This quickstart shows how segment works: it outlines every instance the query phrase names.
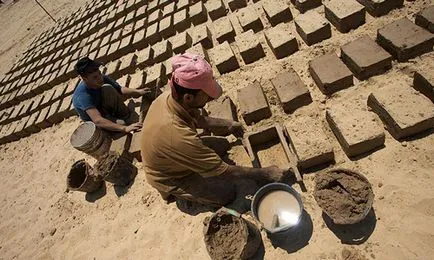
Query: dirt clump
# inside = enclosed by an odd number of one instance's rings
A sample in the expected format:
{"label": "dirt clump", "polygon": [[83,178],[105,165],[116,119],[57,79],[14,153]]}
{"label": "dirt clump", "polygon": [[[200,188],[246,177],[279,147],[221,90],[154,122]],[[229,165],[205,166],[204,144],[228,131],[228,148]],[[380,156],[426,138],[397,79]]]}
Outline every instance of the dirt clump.
{"label": "dirt clump", "polygon": [[204,228],[205,243],[209,254],[212,259],[246,259],[252,256],[256,251],[259,246],[260,240],[259,232],[250,225],[244,220],[242,218],[236,217],[225,212],[219,212],[210,217],[206,218],[204,222],[205,227]]}
{"label": "dirt clump", "polygon": [[316,183],[314,195],[317,202],[326,214],[332,219],[335,224],[354,224],[365,218],[371,208],[374,196],[371,185],[367,179],[358,173],[343,169],[336,169],[316,176]]}

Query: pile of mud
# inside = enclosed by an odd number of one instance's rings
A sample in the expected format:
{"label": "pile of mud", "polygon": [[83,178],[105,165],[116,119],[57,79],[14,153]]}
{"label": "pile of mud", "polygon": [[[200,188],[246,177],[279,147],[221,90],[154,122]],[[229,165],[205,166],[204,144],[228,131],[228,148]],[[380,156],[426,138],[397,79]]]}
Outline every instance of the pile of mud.
{"label": "pile of mud", "polygon": [[337,169],[324,173],[318,174],[316,177],[316,183],[314,196],[318,204],[329,217],[337,224],[354,224],[364,219],[369,212],[372,206],[374,196],[371,185],[367,179],[358,173],[343,169]]}

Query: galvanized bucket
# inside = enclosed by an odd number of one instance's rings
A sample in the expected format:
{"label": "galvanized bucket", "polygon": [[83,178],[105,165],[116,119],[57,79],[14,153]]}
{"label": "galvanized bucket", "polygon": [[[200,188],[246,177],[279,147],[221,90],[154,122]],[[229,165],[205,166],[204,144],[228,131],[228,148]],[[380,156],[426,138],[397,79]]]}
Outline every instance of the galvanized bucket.
{"label": "galvanized bucket", "polygon": [[107,154],[110,148],[111,143],[111,139],[106,132],[99,128],[92,122],[89,121],[82,124],[75,130],[70,139],[71,145],[76,149],[90,155],[98,160],[103,157]]}

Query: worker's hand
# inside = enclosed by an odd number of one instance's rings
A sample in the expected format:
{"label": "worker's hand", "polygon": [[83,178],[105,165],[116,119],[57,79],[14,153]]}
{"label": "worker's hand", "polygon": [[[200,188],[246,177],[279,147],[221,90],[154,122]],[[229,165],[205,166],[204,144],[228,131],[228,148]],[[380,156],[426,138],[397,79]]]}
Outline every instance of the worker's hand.
{"label": "worker's hand", "polygon": [[127,133],[131,133],[140,131],[143,125],[144,124],[137,122],[139,123],[135,123],[125,127],[125,132]]}
{"label": "worker's hand", "polygon": [[143,96],[151,94],[151,90],[149,88],[146,88],[142,89],[138,89],[137,91],[140,96]]}
{"label": "worker's hand", "polygon": [[274,165],[264,168],[263,168],[265,172],[265,177],[271,182],[280,182],[284,179],[285,175],[285,171]]}
{"label": "worker's hand", "polygon": [[230,130],[228,131],[234,135],[234,136],[239,137],[243,137],[244,133],[244,128],[242,124],[238,122],[234,121],[230,126],[228,130]]}

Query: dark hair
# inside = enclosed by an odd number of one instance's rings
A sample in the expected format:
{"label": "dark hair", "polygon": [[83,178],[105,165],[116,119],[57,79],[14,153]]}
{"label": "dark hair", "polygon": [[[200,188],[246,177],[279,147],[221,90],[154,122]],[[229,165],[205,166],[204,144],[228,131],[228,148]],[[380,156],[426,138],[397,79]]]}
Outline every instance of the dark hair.
{"label": "dark hair", "polygon": [[174,81],[173,80],[173,85],[177,95],[178,99],[178,100],[182,100],[183,96],[186,94],[191,94],[195,96],[196,96],[196,94],[200,92],[200,89],[193,89],[185,88],[181,86]]}
{"label": "dark hair", "polygon": [[85,76],[98,70],[101,65],[102,64],[98,62],[93,60],[88,57],[84,57],[80,59],[79,59],[76,64],[75,67],[75,71],[81,76]]}

